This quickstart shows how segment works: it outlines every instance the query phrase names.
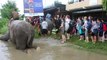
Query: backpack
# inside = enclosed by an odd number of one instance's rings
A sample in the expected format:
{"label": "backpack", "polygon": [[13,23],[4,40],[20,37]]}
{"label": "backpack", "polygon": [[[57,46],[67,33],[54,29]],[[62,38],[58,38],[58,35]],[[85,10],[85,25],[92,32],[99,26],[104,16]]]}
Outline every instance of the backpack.
{"label": "backpack", "polygon": [[59,19],[55,21],[55,24],[58,29],[61,25],[61,21],[62,23],[61,19]]}
{"label": "backpack", "polygon": [[103,23],[103,31],[107,31],[107,23]]}
{"label": "backpack", "polygon": [[74,22],[70,21],[68,30],[70,31],[73,30],[73,23]]}
{"label": "backpack", "polygon": [[90,21],[88,21],[87,24],[88,25],[87,28],[89,31],[91,29],[92,25]]}
{"label": "backpack", "polygon": [[70,29],[72,25],[71,21],[70,20],[69,27]]}

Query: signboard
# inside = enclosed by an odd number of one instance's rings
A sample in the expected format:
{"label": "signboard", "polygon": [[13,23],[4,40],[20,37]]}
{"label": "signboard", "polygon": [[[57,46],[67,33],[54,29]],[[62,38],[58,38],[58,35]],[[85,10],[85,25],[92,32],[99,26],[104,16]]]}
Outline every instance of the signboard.
{"label": "signboard", "polygon": [[89,4],[92,5],[97,5],[97,0],[89,0]]}
{"label": "signboard", "polygon": [[43,16],[44,15],[43,12],[43,1],[41,0],[24,0],[24,12],[25,16]]}

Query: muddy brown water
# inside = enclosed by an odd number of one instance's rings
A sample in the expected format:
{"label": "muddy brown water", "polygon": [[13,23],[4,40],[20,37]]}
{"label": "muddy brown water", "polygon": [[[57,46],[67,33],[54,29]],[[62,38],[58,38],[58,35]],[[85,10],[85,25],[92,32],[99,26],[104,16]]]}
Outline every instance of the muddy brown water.
{"label": "muddy brown water", "polygon": [[107,60],[107,55],[103,55],[89,52],[81,50],[76,49],[71,47],[67,47],[65,46],[69,44],[66,43],[64,44],[61,44],[59,40],[57,40],[50,38],[39,38],[41,39],[36,39],[34,40],[34,44],[33,44],[34,46],[37,45],[37,49],[29,49],[29,51],[30,52],[26,53],[22,51],[18,50],[15,49],[15,45],[14,47],[10,42],[4,42],[0,41],[0,60]]}

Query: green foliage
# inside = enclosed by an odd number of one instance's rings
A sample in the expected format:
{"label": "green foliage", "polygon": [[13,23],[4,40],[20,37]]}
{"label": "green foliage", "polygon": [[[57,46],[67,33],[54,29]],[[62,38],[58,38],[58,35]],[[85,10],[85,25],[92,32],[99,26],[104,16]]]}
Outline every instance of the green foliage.
{"label": "green foliage", "polygon": [[0,34],[3,34],[7,32],[8,28],[8,19],[4,18],[3,17],[0,21]]}
{"label": "green foliage", "polygon": [[73,2],[75,1],[71,0],[67,3],[70,4],[75,3]]}
{"label": "green foliage", "polygon": [[79,48],[83,49],[94,52],[98,53],[107,54],[107,41],[103,43],[102,42],[98,42],[95,44],[90,41],[89,43],[86,43],[85,40],[79,40],[79,37],[77,36],[72,36],[70,40],[68,41],[75,45],[79,46]]}
{"label": "green foliage", "polygon": [[57,0],[54,2],[54,6],[55,4],[56,6],[62,3]]}
{"label": "green foliage", "polygon": [[4,25],[0,30],[0,34],[5,34],[7,32],[8,28],[8,27]]}
{"label": "green foliage", "polygon": [[17,9],[16,6],[15,2],[9,1],[7,3],[2,6],[1,13],[2,18],[6,18],[10,19],[12,15],[12,11],[15,9]]}
{"label": "green foliage", "polygon": [[24,20],[24,16],[25,18],[24,14],[22,15],[20,15],[20,20]]}
{"label": "green foliage", "polygon": [[40,37],[38,30],[37,32],[37,28],[35,28],[35,38],[40,38],[41,36]]}
{"label": "green foliage", "polygon": [[107,0],[102,0],[103,11],[104,9],[107,13]]}
{"label": "green foliage", "polygon": [[0,19],[0,29],[5,25],[7,25],[8,21],[9,20],[5,18],[1,18],[3,19]]}

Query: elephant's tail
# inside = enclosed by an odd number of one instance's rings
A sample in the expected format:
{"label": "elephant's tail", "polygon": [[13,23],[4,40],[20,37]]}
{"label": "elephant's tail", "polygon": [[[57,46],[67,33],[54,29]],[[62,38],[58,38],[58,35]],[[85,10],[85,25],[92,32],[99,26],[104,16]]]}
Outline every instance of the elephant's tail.
{"label": "elephant's tail", "polygon": [[27,45],[29,47],[31,47],[30,44],[32,36],[30,35],[28,36]]}
{"label": "elephant's tail", "polygon": [[6,34],[0,37],[0,40],[7,41],[10,39],[10,36],[8,31]]}

